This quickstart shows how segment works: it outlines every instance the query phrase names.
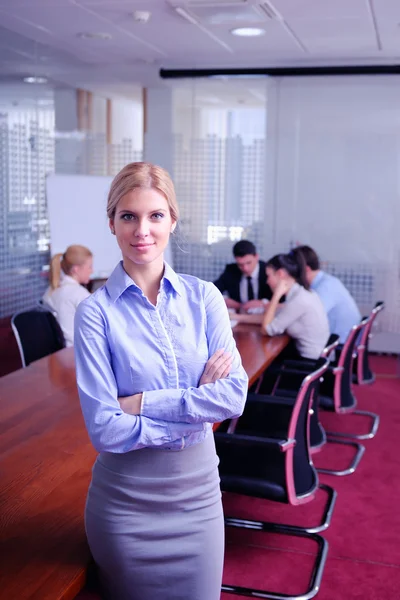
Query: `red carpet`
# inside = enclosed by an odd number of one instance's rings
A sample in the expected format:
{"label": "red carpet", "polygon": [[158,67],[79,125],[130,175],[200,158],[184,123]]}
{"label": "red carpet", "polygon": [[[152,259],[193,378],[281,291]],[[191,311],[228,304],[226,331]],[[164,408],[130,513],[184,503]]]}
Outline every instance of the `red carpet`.
{"label": "red carpet", "polygon": [[[400,434],[400,379],[395,377],[398,367],[397,358],[373,357],[372,365],[378,376],[374,385],[355,388],[359,408],[378,413],[382,421],[375,439],[363,441],[366,451],[355,474],[343,477],[321,475],[321,480],[337,490],[338,496],[331,526],[324,535],[329,542],[329,551],[318,600],[398,600],[400,596],[400,518],[397,506],[400,495],[400,454],[398,450]],[[251,531],[228,528],[226,534],[226,549],[224,579],[225,583],[258,588],[289,594],[300,594],[306,591],[315,548],[310,541]],[[303,524],[319,523],[326,495],[321,491],[314,502],[302,507],[293,508],[269,502],[224,493],[224,507],[227,515],[270,521]],[[327,445],[320,453],[314,456],[316,466],[335,468],[345,467],[352,452],[341,446]],[[324,412],[321,419],[327,430],[365,431],[365,419],[353,416],[338,417]],[[90,600],[99,597],[82,591],[78,598]],[[220,600],[232,600],[235,595],[223,593]]]}

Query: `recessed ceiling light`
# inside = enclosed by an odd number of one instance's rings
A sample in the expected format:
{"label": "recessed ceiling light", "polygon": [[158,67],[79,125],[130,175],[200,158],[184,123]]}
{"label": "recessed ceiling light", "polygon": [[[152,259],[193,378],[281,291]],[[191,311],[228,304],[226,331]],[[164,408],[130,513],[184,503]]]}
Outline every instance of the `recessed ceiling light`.
{"label": "recessed ceiling light", "polygon": [[27,76],[29,77],[24,77],[23,81],[27,83],[34,84],[44,84],[48,81],[46,77],[32,76]]}
{"label": "recessed ceiling light", "polygon": [[78,37],[82,39],[96,39],[103,40],[107,41],[112,39],[112,35],[110,33],[102,32],[82,32],[77,34],[77,38]]}
{"label": "recessed ceiling light", "polygon": [[265,30],[261,28],[253,27],[239,27],[241,28],[237,28],[230,30],[233,35],[244,37],[253,37],[260,36],[265,34]]}
{"label": "recessed ceiling light", "polygon": [[141,10],[137,10],[132,13],[132,16],[136,22],[145,24],[149,21],[151,16],[151,12],[149,11]]}

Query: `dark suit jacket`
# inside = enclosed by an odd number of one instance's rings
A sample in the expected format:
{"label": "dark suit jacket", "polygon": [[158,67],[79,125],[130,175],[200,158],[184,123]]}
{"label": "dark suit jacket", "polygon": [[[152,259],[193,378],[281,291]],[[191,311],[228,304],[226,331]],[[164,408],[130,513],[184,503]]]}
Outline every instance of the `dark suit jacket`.
{"label": "dark suit jacket", "polygon": [[[242,273],[236,263],[232,263],[227,265],[224,271],[218,279],[214,283],[216,286],[222,293],[227,292],[230,298],[241,303],[240,294],[240,284]],[[259,282],[258,299],[262,299],[265,298],[269,300],[272,296],[272,292],[266,281],[266,263],[262,261],[259,261],[259,277],[258,284]]]}

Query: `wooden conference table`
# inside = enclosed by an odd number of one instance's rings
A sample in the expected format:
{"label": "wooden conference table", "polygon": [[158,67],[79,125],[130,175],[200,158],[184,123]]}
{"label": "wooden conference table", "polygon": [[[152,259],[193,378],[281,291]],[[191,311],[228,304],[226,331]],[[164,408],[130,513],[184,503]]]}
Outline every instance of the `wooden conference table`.
{"label": "wooden conference table", "polygon": [[[9,600],[71,600],[84,587],[91,556],[86,543],[83,520],[85,498],[96,453],[89,442],[82,417],[76,388],[73,350],[68,348],[40,360],[26,368],[0,378],[0,539],[1,555],[0,578],[0,597]],[[261,336],[258,327],[239,324],[233,331],[246,370],[252,384],[289,342],[286,336],[271,338]]]}

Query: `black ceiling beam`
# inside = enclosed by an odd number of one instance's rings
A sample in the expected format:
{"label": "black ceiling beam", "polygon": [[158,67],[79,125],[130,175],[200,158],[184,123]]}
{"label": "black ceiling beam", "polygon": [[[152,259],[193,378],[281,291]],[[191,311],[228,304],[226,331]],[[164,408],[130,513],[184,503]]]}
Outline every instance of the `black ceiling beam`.
{"label": "black ceiling beam", "polygon": [[400,74],[400,65],[361,65],[357,66],[327,66],[305,67],[274,67],[252,68],[225,68],[191,69],[167,69],[161,68],[159,74],[162,79],[194,78],[222,76],[309,76],[340,75],[382,75],[387,74],[391,75]]}

